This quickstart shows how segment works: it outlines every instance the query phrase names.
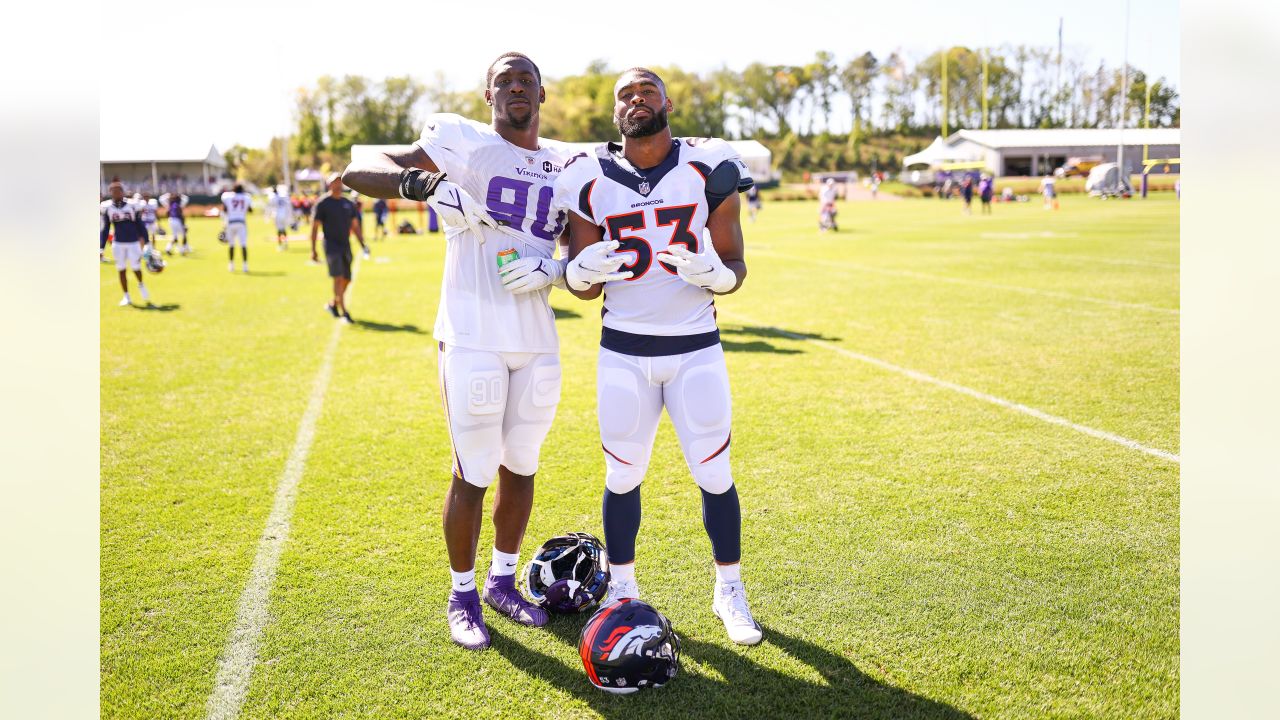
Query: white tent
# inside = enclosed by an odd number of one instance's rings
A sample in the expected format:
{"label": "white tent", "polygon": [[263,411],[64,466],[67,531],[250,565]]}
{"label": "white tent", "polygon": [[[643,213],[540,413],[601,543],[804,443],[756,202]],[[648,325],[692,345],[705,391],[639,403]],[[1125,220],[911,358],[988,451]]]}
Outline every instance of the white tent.
{"label": "white tent", "polygon": [[982,159],[972,152],[951,147],[943,137],[938,136],[928,147],[917,153],[907,156],[903,160],[903,167],[907,168],[916,165],[922,165],[933,166],[948,162],[964,162]]}

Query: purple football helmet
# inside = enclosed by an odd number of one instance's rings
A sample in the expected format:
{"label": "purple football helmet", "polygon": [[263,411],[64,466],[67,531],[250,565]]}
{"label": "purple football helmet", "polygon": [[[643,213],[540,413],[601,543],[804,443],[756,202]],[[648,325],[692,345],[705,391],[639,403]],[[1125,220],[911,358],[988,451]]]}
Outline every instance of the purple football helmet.
{"label": "purple football helmet", "polygon": [[599,539],[587,533],[572,532],[548,540],[538,549],[524,571],[523,576],[529,598],[549,611],[559,613],[580,613],[598,604],[605,594],[610,577],[606,549]]}

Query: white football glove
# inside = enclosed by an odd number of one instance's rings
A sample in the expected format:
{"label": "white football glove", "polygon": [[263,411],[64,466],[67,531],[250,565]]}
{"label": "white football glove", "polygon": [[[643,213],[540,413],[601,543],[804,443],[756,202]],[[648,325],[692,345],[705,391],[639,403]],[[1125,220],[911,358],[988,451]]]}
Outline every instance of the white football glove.
{"label": "white football glove", "polygon": [[444,224],[454,227],[472,229],[482,244],[486,241],[481,229],[481,225],[496,229],[499,225],[482,206],[461,187],[446,180],[441,180],[431,196],[426,202],[437,213]]}
{"label": "white football glove", "polygon": [[564,275],[564,267],[562,263],[553,259],[537,257],[529,257],[520,259],[503,266],[498,272],[506,289],[513,294],[525,293],[540,290],[552,284]]}
{"label": "white football glove", "polygon": [[582,250],[568,265],[565,271],[565,278],[570,288],[580,291],[586,290],[593,285],[613,281],[630,279],[634,273],[630,271],[618,272],[619,267],[627,261],[627,256],[612,254],[621,244],[616,240],[601,240]]}
{"label": "white football glove", "polygon": [[716,293],[725,293],[731,291],[737,284],[737,275],[723,264],[709,241],[704,252],[696,254],[683,245],[670,245],[665,249],[655,254],[655,259],[659,261],[675,267],[680,278],[689,283]]}

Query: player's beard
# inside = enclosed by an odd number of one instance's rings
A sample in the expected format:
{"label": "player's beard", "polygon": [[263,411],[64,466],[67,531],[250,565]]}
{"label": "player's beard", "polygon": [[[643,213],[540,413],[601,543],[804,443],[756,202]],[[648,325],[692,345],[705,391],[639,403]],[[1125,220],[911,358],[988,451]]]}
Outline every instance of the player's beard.
{"label": "player's beard", "polygon": [[647,137],[658,133],[668,127],[668,117],[665,107],[655,108],[648,108],[654,111],[647,117],[636,119],[625,117],[619,118],[617,124],[622,135],[629,138],[636,138]]}

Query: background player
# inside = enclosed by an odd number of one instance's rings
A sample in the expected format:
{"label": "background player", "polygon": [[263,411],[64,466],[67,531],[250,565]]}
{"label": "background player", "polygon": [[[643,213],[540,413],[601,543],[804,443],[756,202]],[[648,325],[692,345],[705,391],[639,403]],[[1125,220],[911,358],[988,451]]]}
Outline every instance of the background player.
{"label": "background player", "polygon": [[381,198],[377,198],[373,205],[373,211],[376,223],[375,230],[375,239],[383,240],[387,237],[386,221],[388,213],[388,204],[386,199]]}
{"label": "background player", "polygon": [[109,186],[110,199],[102,202],[100,206],[101,218],[100,245],[105,245],[107,237],[114,228],[113,253],[123,294],[119,306],[127,306],[132,304],[128,288],[127,269],[133,270],[138,282],[138,288],[144,302],[150,303],[149,293],[144,283],[141,268],[142,251],[148,242],[148,234],[143,218],[144,205],[126,199],[121,182],[112,182]]}
{"label": "background player", "polygon": [[275,223],[278,252],[287,250],[287,233],[289,225],[293,218],[294,208],[285,186],[279,186],[272,189],[268,199],[268,215]]}
{"label": "background player", "polygon": [[[430,115],[418,144],[400,148],[348,167],[343,180],[362,195],[427,202],[446,224],[445,270],[434,336],[439,343],[440,379],[454,452],[453,478],[444,503],[443,524],[453,584],[447,611],[453,641],[476,650],[490,643],[476,589],[474,568],[486,488],[497,480],[493,517],[496,538],[483,600],[518,622],[539,627],[549,620],[545,611],[523,599],[514,582],[521,542],[530,514],[541,445],[553,420],[560,393],[558,339],[548,298],[550,285],[563,276],[563,264],[550,259],[563,229],[563,213],[552,213],[553,184],[569,154],[563,145],[538,138],[539,106],[546,100],[538,67],[525,54],[505,53],[489,67],[484,98],[492,108],[492,125],[485,125],[450,114]],[[497,253],[517,249],[521,259],[497,271]]]}
{"label": "background player", "polygon": [[368,251],[357,216],[358,210],[353,202],[342,195],[343,184],[340,173],[332,173],[328,178],[329,195],[318,201],[315,206],[311,231],[311,260],[318,263],[316,247],[318,229],[324,228],[324,248],[330,276],[333,280],[333,298],[325,308],[334,316],[349,324],[353,321],[345,305],[345,293],[351,281],[352,252],[350,242],[350,235],[353,231],[362,247]]}
{"label": "background player", "polygon": [[247,256],[247,235],[246,214],[251,211],[251,199],[241,184],[236,184],[233,190],[222,194],[221,199],[224,209],[224,215],[226,219],[226,227],[225,231],[229,257],[228,271],[233,272],[235,249],[238,243],[242,253],[242,268],[244,273],[248,273]]}
{"label": "background player", "polygon": [[156,199],[136,192],[132,200],[142,208],[142,219],[147,231],[149,238],[153,240],[158,236],[158,213],[159,205]]}
{"label": "background player", "polygon": [[570,249],[566,278],[572,293],[587,300],[605,294],[598,366],[598,418],[606,469],[603,521],[611,568],[610,601],[640,596],[635,576],[635,542],[641,519],[640,485],[645,476],[658,423],[664,406],[674,425],[688,465],[701,492],[704,525],[711,542],[717,579],[712,605],[734,643],[758,644],[762,631],[751,615],[740,573],[741,508],[730,470],[731,406],[728,377],[715,316],[714,295],[736,292],[746,275],[738,193],[753,184],[743,163],[723,139],[673,139],[666,117],[673,108],[660,77],[645,68],[625,71],[615,84],[614,120],[623,137],[621,145],[610,143],[573,158],[557,182],[557,206],[569,209]]}
{"label": "background player", "polygon": [[180,253],[185,256],[189,254],[190,250],[188,243],[184,209],[190,200],[187,195],[176,193],[167,193],[161,196],[160,200],[167,208],[171,236],[165,252],[172,256],[174,246],[179,243],[181,237]]}

